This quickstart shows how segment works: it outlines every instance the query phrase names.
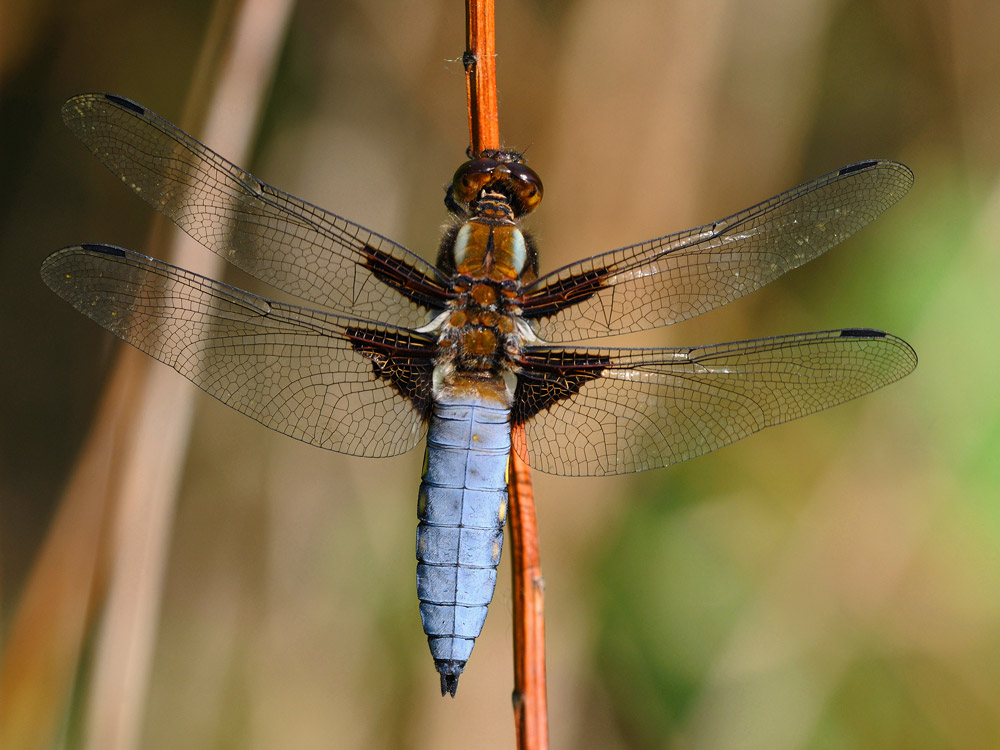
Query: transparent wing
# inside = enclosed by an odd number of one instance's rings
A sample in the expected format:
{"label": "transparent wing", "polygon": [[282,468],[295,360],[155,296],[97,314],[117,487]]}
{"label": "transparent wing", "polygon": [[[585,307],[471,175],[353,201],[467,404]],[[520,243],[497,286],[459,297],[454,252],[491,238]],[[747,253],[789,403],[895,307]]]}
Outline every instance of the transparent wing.
{"label": "transparent wing", "polygon": [[547,342],[558,343],[632,332],[678,322],[718,307],[750,293],[830,249],[876,218],[909,191],[914,178],[908,168],[892,161],[868,161],[840,169],[712,224],[598,255],[570,265],[541,277],[523,292],[521,304],[525,317],[536,320],[538,337]]}
{"label": "transparent wing", "polygon": [[390,456],[409,450],[422,438],[427,405],[420,393],[430,393],[433,341],[410,331],[273,302],[137,253],[105,245],[86,245],[63,249],[45,259],[41,271],[44,282],[70,304],[115,335],[170,366],[217,399],[274,430],[319,447],[358,456]]}
{"label": "transparent wing", "polygon": [[669,465],[710,452],[765,428],[837,405],[882,387],[910,373],[916,365],[916,354],[905,341],[884,332],[865,329],[845,329],[679,349],[591,349],[531,348],[523,354],[514,417],[525,425],[526,442],[514,447],[538,470],[561,475],[589,476],[627,473]]}
{"label": "transparent wing", "polygon": [[354,223],[269,186],[228,161],[170,123],[128,99],[106,94],[85,94],[68,100],[61,111],[68,128],[92,151],[97,158],[138,195],[206,247],[253,276],[278,289],[341,313],[416,328],[429,321],[428,307],[443,307],[444,279],[436,268],[405,248]]}

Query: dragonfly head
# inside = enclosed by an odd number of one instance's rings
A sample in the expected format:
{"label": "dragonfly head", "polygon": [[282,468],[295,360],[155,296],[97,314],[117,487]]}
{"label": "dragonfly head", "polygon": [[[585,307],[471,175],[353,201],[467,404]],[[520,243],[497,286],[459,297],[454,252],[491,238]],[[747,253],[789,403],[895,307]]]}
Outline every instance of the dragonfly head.
{"label": "dragonfly head", "polygon": [[520,218],[535,209],[541,200],[543,192],[542,182],[537,174],[524,163],[522,155],[511,151],[486,151],[477,158],[466,162],[456,171],[445,202],[453,210],[456,203],[461,209],[474,203],[482,196],[489,193],[498,194],[506,200],[512,209],[515,218]]}

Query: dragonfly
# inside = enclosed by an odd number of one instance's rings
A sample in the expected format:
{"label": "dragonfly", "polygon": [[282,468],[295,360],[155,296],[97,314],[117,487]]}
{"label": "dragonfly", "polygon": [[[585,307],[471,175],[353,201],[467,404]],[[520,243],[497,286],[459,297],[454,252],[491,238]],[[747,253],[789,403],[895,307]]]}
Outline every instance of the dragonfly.
{"label": "dragonfly", "polygon": [[677,323],[736,300],[826,252],[878,217],[910,189],[914,176],[904,164],[872,159],[839,169],[716,222],[614,250],[540,274],[537,244],[521,222],[542,201],[543,183],[520,154],[505,149],[474,154],[457,169],[445,197],[449,220],[434,264],[384,236],[266,184],[136,102],[99,92],[71,98],[61,112],[68,127],[125,185],[204,246],[260,281],[308,303],[307,307],[271,300],[129,250],[103,244],[83,244],[56,251],[41,266],[42,279],[57,295],[116,336],[170,366],[212,396],[271,429],[315,446],[353,456],[390,457],[411,450],[427,437],[418,497],[417,588],[421,618],[444,694],[454,695],[494,593],[507,506],[508,464],[512,450],[537,470],[565,476],[615,475],[662,467],[708,453],[765,428],[848,401],[898,380],[916,368],[916,353],[904,340],[878,329],[848,328],[691,347],[622,348],[580,343]]}

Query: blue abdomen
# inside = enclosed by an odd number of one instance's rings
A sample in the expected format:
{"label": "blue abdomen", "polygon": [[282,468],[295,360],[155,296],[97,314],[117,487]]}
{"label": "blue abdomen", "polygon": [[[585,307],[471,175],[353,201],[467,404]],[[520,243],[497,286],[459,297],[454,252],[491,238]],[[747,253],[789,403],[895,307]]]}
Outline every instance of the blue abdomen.
{"label": "blue abdomen", "polygon": [[442,692],[455,693],[457,682],[485,620],[488,605],[493,595],[502,546],[507,497],[507,470],[510,447],[510,410],[494,402],[484,403],[474,395],[444,397],[435,405],[428,432],[425,465],[419,492],[417,542],[417,588],[423,625],[442,683]]}

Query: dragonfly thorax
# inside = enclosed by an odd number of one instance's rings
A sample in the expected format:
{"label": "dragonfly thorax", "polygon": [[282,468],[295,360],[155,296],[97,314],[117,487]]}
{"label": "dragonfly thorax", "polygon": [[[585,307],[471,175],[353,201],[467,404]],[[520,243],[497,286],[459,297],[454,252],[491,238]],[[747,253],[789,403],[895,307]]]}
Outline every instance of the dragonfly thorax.
{"label": "dragonfly thorax", "polygon": [[451,252],[455,271],[459,274],[473,278],[486,278],[496,281],[517,280],[524,270],[528,254],[525,238],[520,229],[512,224],[503,223],[497,224],[476,218],[466,222],[458,229]]}
{"label": "dragonfly thorax", "polygon": [[498,373],[511,368],[511,357],[520,347],[516,318],[517,313],[503,287],[496,282],[459,277],[458,289],[462,291],[452,303],[451,309],[439,318],[439,361],[449,361],[456,372],[471,373]]}

